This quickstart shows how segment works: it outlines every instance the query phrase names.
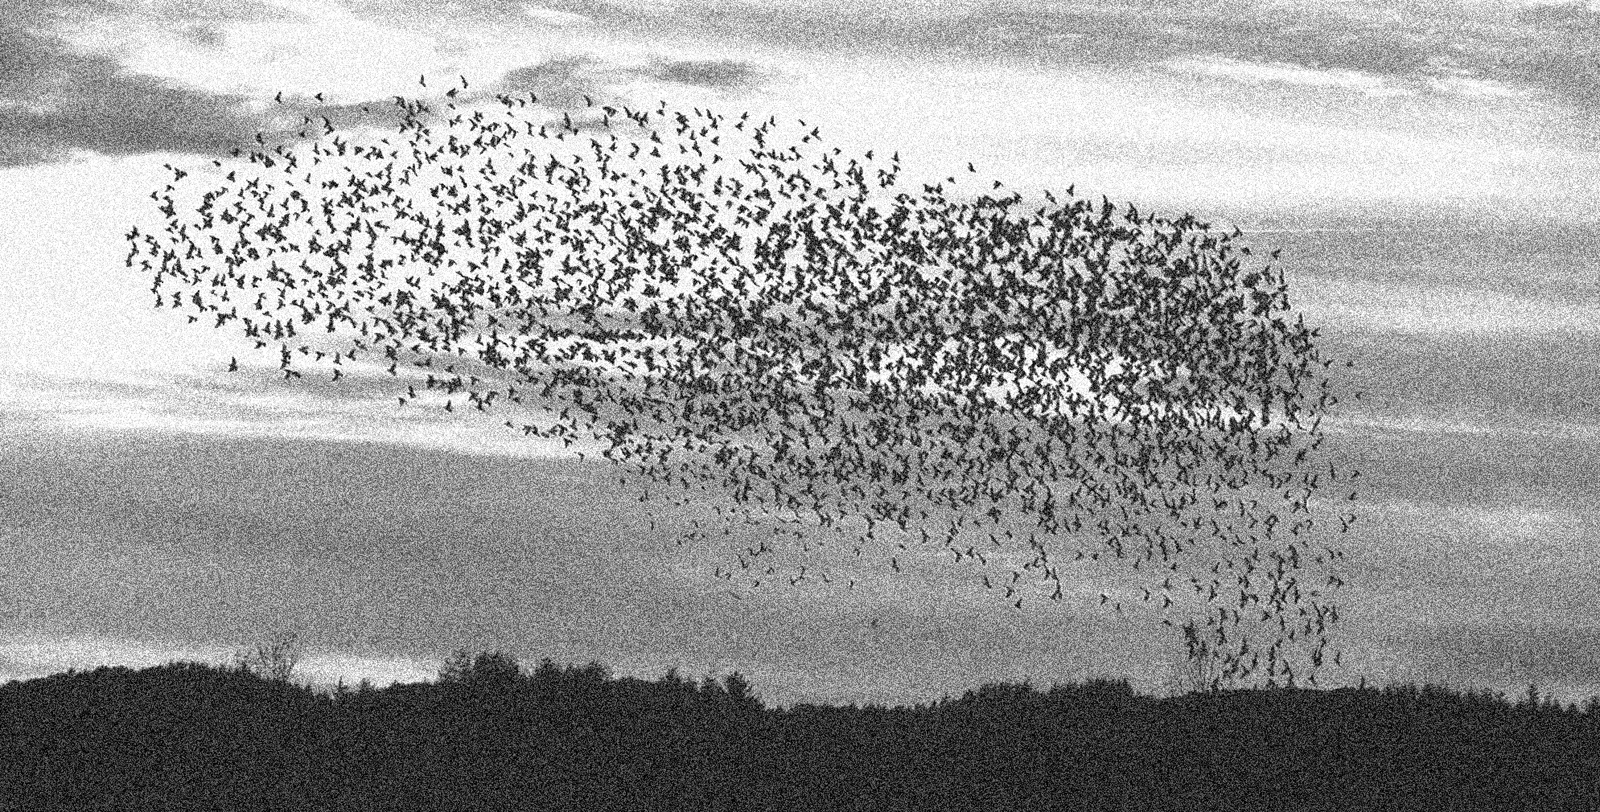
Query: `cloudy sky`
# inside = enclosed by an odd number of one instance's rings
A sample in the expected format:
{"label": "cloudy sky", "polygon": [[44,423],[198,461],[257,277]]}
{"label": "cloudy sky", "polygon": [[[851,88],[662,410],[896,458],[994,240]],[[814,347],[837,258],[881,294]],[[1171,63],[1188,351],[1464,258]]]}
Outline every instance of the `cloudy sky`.
{"label": "cloudy sky", "polygon": [[[1367,473],[1338,629],[1350,680],[1425,681],[1521,692],[1531,680],[1569,701],[1600,693],[1600,508],[1600,7],[1580,2],[955,2],[572,0],[541,4],[488,0],[14,0],[0,24],[0,639],[0,677],[23,677],[101,663],[154,664],[178,657],[216,660],[279,629],[304,634],[311,678],[423,679],[453,647],[508,649],[528,660],[603,661],[622,674],[746,672],[769,701],[926,700],[999,678],[1053,682],[1113,673],[1154,691],[1181,652],[1150,617],[1106,615],[1082,600],[1012,610],[936,560],[910,562],[904,574],[865,568],[854,592],[782,589],[732,597],[712,575],[723,550],[663,543],[604,468],[510,434],[494,420],[400,408],[358,368],[349,387],[285,385],[243,339],[152,308],[148,281],[124,266],[126,230],[161,222],[149,193],[169,180],[166,162],[200,171],[275,126],[280,91],[297,111],[356,115],[362,102],[438,92],[462,74],[481,92],[537,92],[556,110],[595,97],[805,119],[846,151],[900,150],[910,184],[974,165],[1025,195],[1061,188],[1244,229],[1253,245],[1280,250],[1295,306],[1323,329],[1325,351],[1358,362],[1340,383],[1369,393],[1330,423],[1329,453]],[[1080,580],[1085,595],[1117,584]]]}

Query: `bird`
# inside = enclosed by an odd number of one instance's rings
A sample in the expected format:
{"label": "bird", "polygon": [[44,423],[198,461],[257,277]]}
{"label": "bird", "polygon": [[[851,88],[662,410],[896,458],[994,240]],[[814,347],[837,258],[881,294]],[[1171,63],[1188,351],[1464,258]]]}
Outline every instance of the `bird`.
{"label": "bird", "polygon": [[[1218,656],[1239,651],[1241,611],[1255,604],[1264,624],[1306,617],[1313,597],[1287,578],[1339,558],[1305,551],[1314,492],[1339,478],[1317,478],[1320,416],[1338,404],[1312,329],[1288,316],[1283,277],[1243,264],[1248,246],[1188,215],[1174,219],[1045,189],[1045,205],[1028,211],[1017,192],[960,198],[942,183],[899,198],[899,208],[874,209],[870,192],[898,190],[899,150],[881,167],[820,145],[822,128],[804,123],[797,139],[745,111],[731,128],[712,110],[601,108],[598,119],[536,113],[535,93],[495,96],[503,116],[395,97],[399,128],[361,143],[346,134],[306,148],[331,187],[306,173],[307,152],[289,144],[232,154],[242,165],[207,200],[183,210],[172,188],[151,192],[168,227],[155,234],[128,232],[128,266],[153,277],[157,306],[243,328],[259,349],[281,343],[285,381],[300,379],[293,355],[335,363],[334,382],[364,352],[395,376],[405,363],[443,394],[447,413],[459,394],[476,410],[546,411],[545,420],[506,414],[505,427],[571,446],[588,434],[622,475],[650,486],[696,487],[734,503],[715,514],[727,539],[736,521],[768,525],[771,541],[749,547],[740,569],[786,545],[808,555],[841,533],[854,553],[944,544],[954,564],[1017,552],[1025,559],[1002,590],[984,573],[981,585],[1020,610],[1023,572],[1061,584],[1061,537],[1096,535],[1103,544],[1074,551],[1074,565],[1126,565],[1148,603],[1157,582],[1169,594],[1179,561],[1210,549],[1246,551],[1197,568],[1190,585],[1211,610],[1191,631]],[[1111,358],[1186,358],[1183,376],[1150,368],[1108,372]],[[806,573],[779,580],[772,569],[755,586],[798,588]],[[1269,484],[1276,494],[1245,502],[1248,482]],[[409,378],[399,405],[415,400],[424,379]],[[305,326],[337,346],[302,345]],[[1292,405],[1304,420],[1269,429]],[[698,525],[683,538],[715,539]]]}

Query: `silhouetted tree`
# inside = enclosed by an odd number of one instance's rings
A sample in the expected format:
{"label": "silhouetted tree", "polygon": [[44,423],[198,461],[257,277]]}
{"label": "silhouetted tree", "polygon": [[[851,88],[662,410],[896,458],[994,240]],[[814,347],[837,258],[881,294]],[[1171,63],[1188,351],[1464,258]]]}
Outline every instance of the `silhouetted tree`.
{"label": "silhouetted tree", "polygon": [[724,677],[724,688],[729,699],[736,703],[744,705],[759,705],[759,700],[754,696],[751,684],[740,672],[735,671]]}
{"label": "silhouetted tree", "polygon": [[253,651],[235,653],[235,665],[239,670],[248,671],[272,682],[288,683],[303,656],[303,646],[297,633],[287,632],[277,632],[266,641],[256,645]]}
{"label": "silhouetted tree", "polygon": [[[397,684],[339,703],[229,668],[196,664],[74,672],[0,686],[0,810],[93,809],[586,810],[943,810],[1084,809],[1593,810],[1600,724],[1593,712],[1529,712],[1524,701],[1439,686],[1220,692],[1183,700],[1138,696],[1126,679],[1094,679],[1039,692],[1027,683],[989,683],[957,700],[910,707],[801,705],[788,710],[728,711],[731,697],[753,695],[741,675],[715,682],[599,680],[596,665],[543,668],[552,691],[510,692],[480,707],[458,701],[480,658],[457,653],[450,683]],[[504,675],[507,657],[490,655],[484,673]]]}
{"label": "silhouetted tree", "polygon": [[472,655],[465,649],[459,649],[446,660],[439,673],[438,681],[442,684],[459,684],[483,688],[503,688],[515,684],[522,674],[516,658],[501,651],[487,651]]}

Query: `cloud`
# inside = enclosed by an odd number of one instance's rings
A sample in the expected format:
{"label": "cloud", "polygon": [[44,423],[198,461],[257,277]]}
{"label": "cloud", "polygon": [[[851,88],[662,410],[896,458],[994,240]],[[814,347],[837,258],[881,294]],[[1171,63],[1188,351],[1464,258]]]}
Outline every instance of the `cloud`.
{"label": "cloud", "polygon": [[186,40],[196,45],[209,48],[223,47],[227,40],[225,31],[220,26],[205,24],[191,25],[181,31],[181,35]]}
{"label": "cloud", "polygon": [[1504,78],[1537,86],[1586,105],[1600,104],[1600,31],[1600,13],[1582,1],[1559,4],[1543,4],[1524,7],[1516,10],[1497,42],[1503,52],[1497,60],[1487,47],[1477,56],[1479,61],[1495,60],[1496,78]]}
{"label": "cloud", "polygon": [[573,108],[583,106],[586,95],[598,104],[611,99],[607,87],[638,77],[725,90],[747,88],[759,84],[767,74],[753,63],[730,59],[696,59],[678,60],[657,58],[642,65],[623,65],[611,63],[591,55],[575,55],[552,59],[515,68],[507,72],[499,82],[497,90],[514,95],[531,92],[537,95],[542,105]]}
{"label": "cloud", "polygon": [[523,13],[531,19],[560,27],[564,27],[589,24],[591,20],[583,15],[549,9],[535,5],[529,4],[522,7]]}
{"label": "cloud", "polygon": [[716,60],[693,60],[661,61],[646,72],[656,78],[667,81],[721,89],[739,89],[759,84],[765,73],[750,63],[729,59]]}
{"label": "cloud", "polygon": [[1398,6],[1376,0],[1331,4],[1303,0],[1289,4],[1247,0],[1220,3],[1184,2],[1062,3],[1042,7],[1012,2],[969,6],[952,13],[940,7],[870,3],[853,0],[775,4],[705,0],[646,4],[600,0],[555,0],[545,5],[592,19],[602,26],[643,35],[689,35],[722,41],[745,40],[802,48],[861,53],[900,52],[999,60],[1016,64],[1137,68],[1185,60],[1217,61],[1238,66],[1233,78],[1304,83],[1306,72],[1429,92],[1476,92],[1485,87],[1518,86],[1549,93],[1586,107],[1600,103],[1600,15],[1580,3],[1526,8],[1490,3],[1449,2]]}
{"label": "cloud", "polygon": [[1344,468],[1354,466],[1363,471],[1361,504],[1378,504],[1405,501],[1436,506],[1494,509],[1523,504],[1584,506],[1596,503],[1594,461],[1600,453],[1600,437],[1569,437],[1502,430],[1475,433],[1415,430],[1402,422],[1369,426],[1367,431],[1331,433],[1327,452]]}
{"label": "cloud", "polygon": [[0,25],[10,28],[27,29],[86,19],[114,12],[119,8],[113,0],[14,0],[7,6],[7,16]]}
{"label": "cloud", "polygon": [[1447,521],[1481,536],[1498,539],[1512,538],[1546,539],[1558,532],[1571,536],[1582,536],[1581,532],[1574,532],[1578,517],[1572,514],[1520,505],[1514,505],[1491,509],[1472,505],[1459,505],[1423,510],[1410,503],[1403,503],[1403,511],[1424,518],[1432,522]]}
{"label": "cloud", "polygon": [[1500,332],[1387,335],[1367,332],[1341,350],[1358,360],[1352,385],[1367,390],[1373,408],[1394,408],[1440,418],[1467,417],[1476,421],[1518,426],[1530,423],[1566,422],[1594,430],[1600,423],[1600,333],[1568,334],[1508,330]]}
{"label": "cloud", "polygon": [[1389,84],[1377,75],[1348,70],[1320,70],[1287,63],[1256,63],[1224,58],[1186,58],[1167,63],[1172,70],[1238,81],[1274,83],[1349,90],[1371,95],[1402,95],[1409,91]]}
{"label": "cloud", "polygon": [[538,96],[540,104],[561,107],[582,107],[584,95],[594,96],[601,84],[597,76],[605,70],[605,64],[593,56],[579,55],[554,59],[519,67],[507,72],[499,82],[498,89],[502,92],[514,95],[532,92]]}
{"label": "cloud", "polygon": [[1360,284],[1323,279],[1311,295],[1302,297],[1302,308],[1324,320],[1389,333],[1429,334],[1453,333],[1590,334],[1600,333],[1600,311],[1563,302],[1513,296],[1492,290],[1449,289],[1415,284],[1365,282]]}
{"label": "cloud", "polygon": [[126,9],[101,3],[58,4],[25,3],[20,14],[0,22],[0,168],[55,162],[85,151],[114,156],[161,152],[221,155],[235,148],[256,147],[255,134],[263,131],[269,146],[292,140],[302,115],[331,115],[342,125],[390,125],[396,118],[387,107],[369,114],[361,111],[362,104],[326,105],[293,95],[285,106],[262,109],[258,100],[240,94],[211,92],[170,78],[128,69],[119,58],[120,51],[86,49],[49,30],[65,22],[102,16],[101,23],[123,21],[129,26],[154,21],[182,22],[178,40],[203,49],[219,49],[229,42],[225,21],[276,19],[288,13],[280,8],[257,4],[219,6],[186,0],[142,8],[139,16],[129,16]]}
{"label": "cloud", "polygon": [[162,151],[218,154],[248,142],[257,128],[243,108],[244,97],[211,94],[178,85],[155,76],[126,72],[109,56],[77,53],[61,38],[0,27],[0,167],[59,160],[79,149],[114,155]]}
{"label": "cloud", "polygon": [[[417,401],[400,408],[395,393],[404,391],[405,378],[397,385],[377,364],[351,363],[342,382],[335,384],[311,371],[296,385],[285,384],[272,368],[251,366],[249,358],[240,358],[245,371],[234,377],[130,376],[122,380],[82,379],[57,375],[0,375],[0,413],[5,421],[28,421],[37,428],[118,434],[205,435],[217,437],[314,440],[331,443],[368,443],[446,451],[469,456],[542,458],[570,456],[558,441],[528,437],[503,426],[504,419],[529,417],[529,411],[509,412],[499,406],[485,416],[468,409],[464,397],[424,392]],[[457,412],[446,413],[441,409],[447,398],[455,401]],[[576,443],[577,448],[589,448],[591,441]]]}

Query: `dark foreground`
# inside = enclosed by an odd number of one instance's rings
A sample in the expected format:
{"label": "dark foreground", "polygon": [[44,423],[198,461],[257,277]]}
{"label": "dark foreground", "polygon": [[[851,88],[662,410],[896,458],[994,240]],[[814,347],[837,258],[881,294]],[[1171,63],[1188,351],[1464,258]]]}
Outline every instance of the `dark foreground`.
{"label": "dark foreground", "polygon": [[907,708],[802,706],[788,710],[764,709],[741,677],[715,681],[610,679],[603,667],[559,668],[547,661],[530,674],[480,654],[476,666],[437,682],[322,694],[230,669],[190,664],[70,673],[0,686],[0,808],[8,810],[586,810],[1366,810],[1600,810],[1600,712],[1434,688],[1239,691],[1161,699],[1135,695],[1126,682],[1100,680],[1037,691],[1025,685],[992,685],[959,699]]}

